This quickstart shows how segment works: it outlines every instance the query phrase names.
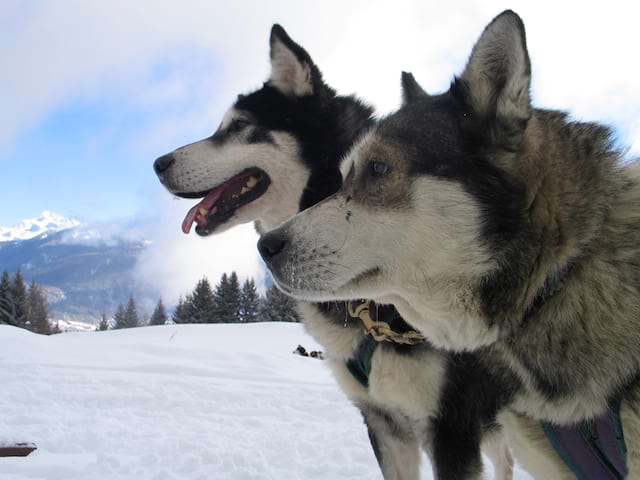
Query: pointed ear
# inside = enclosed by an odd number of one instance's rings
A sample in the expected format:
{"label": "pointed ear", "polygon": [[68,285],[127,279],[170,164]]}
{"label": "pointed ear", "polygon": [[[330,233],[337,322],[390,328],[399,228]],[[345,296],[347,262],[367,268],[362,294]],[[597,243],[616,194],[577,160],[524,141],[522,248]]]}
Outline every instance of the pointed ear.
{"label": "pointed ear", "polygon": [[464,72],[454,83],[454,88],[462,97],[471,115],[471,122],[477,127],[482,124],[489,131],[478,132],[493,144],[511,150],[519,148],[531,112],[529,88],[531,72],[529,55],[527,50],[524,24],[518,15],[512,11],[508,10],[499,15],[487,26],[474,47]]}
{"label": "pointed ear", "polygon": [[282,93],[291,97],[295,96],[300,97],[315,94],[321,88],[322,82],[320,73],[308,54],[302,47],[294,42],[280,25],[274,24],[271,31],[270,38],[271,75],[268,82]]}
{"label": "pointed ear", "polygon": [[412,74],[412,73],[403,71],[401,75],[402,97],[402,104],[406,105],[414,101],[419,98],[425,98],[429,96],[425,90],[419,85]]}

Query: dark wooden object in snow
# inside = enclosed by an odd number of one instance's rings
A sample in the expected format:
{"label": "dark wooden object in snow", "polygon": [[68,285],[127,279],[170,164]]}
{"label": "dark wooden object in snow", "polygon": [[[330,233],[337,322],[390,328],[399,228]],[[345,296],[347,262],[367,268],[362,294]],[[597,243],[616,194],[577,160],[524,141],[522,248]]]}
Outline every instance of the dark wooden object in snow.
{"label": "dark wooden object in snow", "polygon": [[0,445],[0,457],[25,457],[37,449],[37,446],[33,443],[17,443],[10,445]]}

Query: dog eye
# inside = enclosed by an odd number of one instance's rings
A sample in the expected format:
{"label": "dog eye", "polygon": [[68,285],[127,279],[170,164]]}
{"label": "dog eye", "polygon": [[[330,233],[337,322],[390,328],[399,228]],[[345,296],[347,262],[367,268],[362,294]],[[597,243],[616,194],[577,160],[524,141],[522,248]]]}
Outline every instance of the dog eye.
{"label": "dog eye", "polygon": [[390,170],[390,167],[386,163],[379,161],[375,160],[370,162],[370,165],[371,171],[374,176],[383,176],[387,174]]}

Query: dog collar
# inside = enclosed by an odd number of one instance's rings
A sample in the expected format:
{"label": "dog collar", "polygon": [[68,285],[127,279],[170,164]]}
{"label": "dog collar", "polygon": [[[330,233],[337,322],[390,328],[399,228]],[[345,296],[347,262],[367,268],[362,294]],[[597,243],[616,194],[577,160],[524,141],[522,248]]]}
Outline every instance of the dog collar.
{"label": "dog collar", "polygon": [[370,300],[356,300],[347,303],[347,313],[350,319],[357,319],[362,322],[366,335],[371,337],[377,342],[381,342],[385,341],[407,345],[415,345],[426,341],[425,337],[420,333],[408,325],[400,316],[393,306],[381,306]]}
{"label": "dog collar", "polygon": [[409,347],[425,342],[425,338],[402,319],[394,307],[386,305],[378,305],[368,300],[356,300],[348,303],[346,307],[347,316],[346,321],[351,320],[362,321],[365,335],[354,354],[346,363],[346,367],[354,378],[364,387],[368,389],[373,354],[381,342],[390,342]]}

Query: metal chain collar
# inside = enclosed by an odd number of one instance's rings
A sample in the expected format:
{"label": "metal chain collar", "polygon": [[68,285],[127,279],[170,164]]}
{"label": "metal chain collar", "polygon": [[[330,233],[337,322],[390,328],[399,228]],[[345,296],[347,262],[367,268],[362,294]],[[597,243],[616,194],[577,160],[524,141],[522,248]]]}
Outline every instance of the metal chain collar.
{"label": "metal chain collar", "polygon": [[425,342],[425,337],[420,333],[414,330],[402,333],[397,332],[392,329],[389,324],[383,321],[375,320],[371,317],[371,301],[367,300],[361,300],[363,301],[347,302],[347,311],[350,316],[361,320],[366,334],[369,335],[378,342],[386,341],[400,344],[411,345],[416,345]]}

